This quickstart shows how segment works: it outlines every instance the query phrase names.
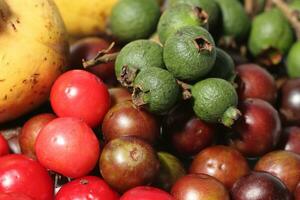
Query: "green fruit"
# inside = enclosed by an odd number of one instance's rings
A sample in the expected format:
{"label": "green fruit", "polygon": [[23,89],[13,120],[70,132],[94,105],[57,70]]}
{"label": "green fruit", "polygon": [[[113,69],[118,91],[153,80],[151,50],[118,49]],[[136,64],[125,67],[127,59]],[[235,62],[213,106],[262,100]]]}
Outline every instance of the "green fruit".
{"label": "green fruit", "polygon": [[300,46],[300,42],[295,42],[297,43],[294,43],[289,52],[287,58],[287,67],[288,75],[293,78],[300,78]]}
{"label": "green fruit", "polygon": [[164,61],[167,68],[176,78],[181,80],[192,81],[197,80],[201,77],[205,76],[211,69],[215,62],[216,58],[216,50],[214,41],[212,37],[207,30],[201,27],[193,26],[187,26],[178,30],[176,33],[171,35],[167,40],[164,47],[163,56]]}
{"label": "green fruit", "polygon": [[220,6],[222,17],[222,23],[223,35],[226,36],[233,37],[233,38],[238,40],[242,40],[246,38],[250,29],[250,24],[251,26],[250,20],[247,15],[242,5],[239,1],[235,0],[216,0],[219,6]]}
{"label": "green fruit", "polygon": [[228,81],[233,81],[235,77],[235,65],[233,60],[231,56],[221,49],[220,48],[216,48],[216,59],[215,63],[213,67],[207,76],[208,77],[220,78],[224,79]]}
{"label": "green fruit", "polygon": [[209,78],[196,83],[192,88],[192,96],[194,100],[193,110],[198,117],[203,120],[208,122],[215,123],[220,122],[227,126],[231,126],[238,117],[239,117],[240,113],[235,107],[237,106],[238,102],[238,98],[237,94],[233,85],[226,81],[222,79],[216,78]]}
{"label": "green fruit", "polygon": [[[265,57],[263,58],[272,62],[269,64],[278,64],[281,60],[282,55],[286,54],[292,44],[294,39],[293,36],[293,32],[289,24],[285,18],[280,11],[276,9],[272,9],[261,14],[255,17],[252,24],[252,27],[249,39],[248,44],[249,49],[252,55],[256,57]],[[280,59],[277,59],[279,55]]]}
{"label": "green fruit", "polygon": [[169,3],[170,6],[172,6],[178,3],[184,3],[193,5],[201,8],[207,13],[209,17],[208,18],[209,29],[212,30],[217,26],[220,14],[220,10],[215,0],[170,0]]}
{"label": "green fruit", "polygon": [[160,8],[156,0],[120,0],[113,8],[111,13],[110,20],[110,27],[112,34],[118,38],[119,40],[127,42],[132,41],[138,39],[142,39],[147,38],[155,31],[160,15]]}
{"label": "green fruit", "polygon": [[140,69],[139,70],[146,68],[153,67],[164,68],[163,55],[163,48],[158,44],[152,41],[148,40],[137,40],[127,44],[126,46],[122,48],[118,56],[117,57],[115,64],[115,73],[118,80],[121,81],[124,66],[132,70],[136,69]]}
{"label": "green fruit", "polygon": [[300,11],[300,0],[294,0],[293,2],[289,4],[290,8],[295,9],[299,11]]}
{"label": "green fruit", "polygon": [[166,40],[171,34],[175,32],[182,27],[187,26],[203,26],[207,24],[207,16],[197,7],[187,4],[177,4],[173,6],[168,8],[167,8],[160,18],[157,29],[161,43],[164,44]]}
{"label": "green fruit", "polygon": [[146,68],[140,71],[137,75],[134,81],[133,86],[134,91],[133,94],[133,103],[138,106],[144,105],[146,109],[153,113],[158,114],[163,114],[170,110],[174,106],[178,100],[180,96],[180,89],[173,75],[166,70],[159,68],[152,67],[150,68]]}

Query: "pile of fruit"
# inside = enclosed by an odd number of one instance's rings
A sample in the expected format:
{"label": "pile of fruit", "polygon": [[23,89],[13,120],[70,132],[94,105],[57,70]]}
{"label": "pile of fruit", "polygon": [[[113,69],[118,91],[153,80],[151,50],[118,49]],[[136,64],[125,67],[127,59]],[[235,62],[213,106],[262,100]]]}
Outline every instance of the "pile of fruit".
{"label": "pile of fruit", "polygon": [[141,0],[79,0],[75,1],[61,0],[23,0],[0,0],[0,174],[0,200],[219,200],[300,200],[300,41],[300,0]]}

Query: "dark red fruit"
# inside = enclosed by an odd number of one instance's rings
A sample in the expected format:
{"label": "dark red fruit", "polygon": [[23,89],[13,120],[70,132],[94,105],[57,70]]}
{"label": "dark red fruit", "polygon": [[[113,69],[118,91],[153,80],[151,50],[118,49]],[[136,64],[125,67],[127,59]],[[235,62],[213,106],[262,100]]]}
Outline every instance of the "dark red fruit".
{"label": "dark red fruit", "polygon": [[299,182],[295,190],[294,194],[295,200],[300,200],[300,182]]}
{"label": "dark red fruit", "polygon": [[156,154],[153,149],[148,143],[143,140],[133,137],[122,137],[110,141],[108,144],[106,144],[101,154],[99,165],[100,167],[100,171],[105,181],[118,191],[120,192],[124,192],[128,190],[137,186],[146,185],[151,183],[154,179],[159,169],[159,161]]}
{"label": "dark red fruit", "polygon": [[290,192],[293,192],[300,181],[300,155],[298,155],[294,153],[286,151],[275,151],[267,154],[260,158],[258,162],[255,167],[255,170],[268,172],[277,177],[286,185]]}
{"label": "dark red fruit", "polygon": [[174,196],[176,200],[196,200],[205,199],[207,200],[211,199],[218,200],[229,200],[230,198],[227,190],[223,184],[219,181],[213,177],[205,174],[190,174],[179,179],[174,185],[171,190],[172,197],[173,196]]}
{"label": "dark red fruit", "polygon": [[123,194],[123,196],[119,199],[122,200],[175,200],[171,195],[164,191],[157,188],[146,186],[140,186],[132,189]]}
{"label": "dark red fruit", "polygon": [[252,172],[252,173],[241,178],[236,182],[231,190],[231,194],[232,200],[291,200],[291,198],[288,190],[284,184],[277,178],[268,173],[264,172]]}
{"label": "dark red fruit", "polygon": [[105,84],[96,76],[88,72],[81,70],[71,70],[61,75],[55,82],[51,89],[50,99],[51,105],[55,113],[60,117],[73,117],[78,118],[84,120],[87,124],[93,128],[101,123],[110,106],[110,98],[108,90]]}
{"label": "dark red fruit", "polygon": [[108,186],[103,180],[98,177],[92,176],[88,176],[77,179],[76,179],[62,186],[55,198],[55,200],[72,200],[79,199],[86,200],[90,199],[101,200],[119,200],[119,195]]}
{"label": "dark red fruit", "polygon": [[125,88],[119,87],[115,87],[117,88],[110,88],[109,91],[111,99],[111,107],[112,107],[121,102],[128,101],[126,100],[131,100],[131,95],[129,91]]}
{"label": "dark red fruit", "polygon": [[5,155],[9,154],[9,146],[7,141],[0,132],[0,157]]}
{"label": "dark red fruit", "polygon": [[[90,38],[85,38],[77,41],[71,45],[70,50],[70,64],[73,68],[77,68],[82,67],[82,60],[89,60],[95,57],[99,51],[107,49],[110,45],[108,42],[103,39],[94,37],[88,37]],[[114,62],[109,62],[111,63],[97,65],[93,67],[87,69],[87,70],[101,78],[104,82],[110,85],[115,85],[117,82],[114,71]],[[113,49],[110,53],[114,52],[114,50]]]}
{"label": "dark red fruit", "polygon": [[268,71],[261,67],[255,64],[245,64],[238,66],[236,69],[237,71],[238,89],[237,89],[239,97],[240,100],[244,100],[248,98],[256,98],[264,100],[270,103],[274,103],[276,99],[277,95],[277,89],[275,81],[273,77]]}
{"label": "dark red fruit", "polygon": [[145,140],[151,144],[154,144],[160,134],[160,126],[154,115],[143,109],[136,106],[130,101],[126,101],[118,104],[109,110],[104,119],[102,126],[102,131],[105,141],[108,142],[113,139],[123,136],[135,136]]}
{"label": "dark red fruit", "polygon": [[52,114],[48,113],[44,113],[46,114],[40,114],[33,117],[26,121],[22,128],[21,132],[19,136],[19,142],[22,153],[27,156],[31,158],[36,159],[35,149],[35,145],[36,139],[41,129],[48,123],[52,120],[56,118],[56,116]]}
{"label": "dark red fruit", "polygon": [[249,173],[250,171],[248,164],[246,160],[238,151],[233,148],[225,146],[218,145],[216,146],[208,147],[197,154],[192,163],[189,172],[192,173],[201,173],[209,175],[214,177],[224,184],[229,190],[237,179]]}
{"label": "dark red fruit", "polygon": [[96,166],[100,153],[100,149],[98,140],[91,128],[81,120],[74,118],[57,118],[48,123],[41,131],[36,141],[35,148],[37,157],[40,163],[47,168],[68,177],[75,178],[86,175]]}
{"label": "dark red fruit", "polygon": [[278,112],[268,102],[258,99],[247,99],[241,103],[240,110],[243,115],[237,122],[234,127],[234,132],[230,141],[231,145],[240,151],[244,155],[250,157],[255,157],[263,155],[268,152],[274,149],[278,142],[280,137],[281,129],[281,123]]}
{"label": "dark red fruit", "polygon": [[285,128],[282,135],[282,139],[280,143],[281,143],[280,147],[285,150],[288,151],[290,151],[296,153],[300,155],[300,127],[292,126],[294,127],[289,127]]}
{"label": "dark red fruit", "polygon": [[20,193],[28,196],[34,199],[43,200],[53,200],[53,182],[46,169],[41,166],[38,162],[31,159],[23,155],[12,154],[0,157],[0,193]]}
{"label": "dark red fruit", "polygon": [[0,200],[34,200],[34,199],[24,194],[16,193],[0,193]]}

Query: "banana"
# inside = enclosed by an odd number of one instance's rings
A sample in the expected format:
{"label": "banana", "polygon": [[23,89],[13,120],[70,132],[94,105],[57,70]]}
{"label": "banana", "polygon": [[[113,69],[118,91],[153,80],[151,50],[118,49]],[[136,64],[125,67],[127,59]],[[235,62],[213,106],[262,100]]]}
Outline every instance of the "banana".
{"label": "banana", "polygon": [[68,51],[67,34],[61,17],[57,8],[52,0],[0,0],[0,123],[12,120],[34,109],[47,100],[51,86],[56,78],[63,72],[67,62]]}

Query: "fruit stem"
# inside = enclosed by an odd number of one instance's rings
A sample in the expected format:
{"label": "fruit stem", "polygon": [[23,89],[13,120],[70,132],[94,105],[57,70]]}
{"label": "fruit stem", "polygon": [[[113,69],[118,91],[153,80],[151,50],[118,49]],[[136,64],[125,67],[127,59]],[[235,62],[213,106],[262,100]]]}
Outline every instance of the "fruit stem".
{"label": "fruit stem", "polygon": [[186,83],[179,80],[176,80],[178,85],[181,87],[183,92],[182,93],[183,100],[187,100],[191,98],[192,97],[191,90],[192,86]]}
{"label": "fruit stem", "polygon": [[246,12],[250,18],[252,18],[258,13],[259,5],[257,0],[245,0],[244,7]]}
{"label": "fruit stem", "polygon": [[225,112],[223,115],[223,116],[221,120],[222,124],[223,124],[228,127],[231,127],[238,118],[242,115],[240,111],[235,107],[229,107]]}
{"label": "fruit stem", "polygon": [[287,2],[286,4],[283,0],[273,0],[273,2],[285,16],[288,20],[295,31],[297,39],[300,40],[300,12],[294,9],[292,9],[288,6]]}
{"label": "fruit stem", "polygon": [[108,48],[103,50],[99,51],[95,57],[89,60],[84,60],[82,61],[84,69],[95,66],[99,64],[107,63],[110,62],[115,61],[119,53],[119,52],[109,54],[109,53],[112,49],[114,47],[115,43],[113,42]]}

